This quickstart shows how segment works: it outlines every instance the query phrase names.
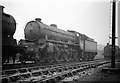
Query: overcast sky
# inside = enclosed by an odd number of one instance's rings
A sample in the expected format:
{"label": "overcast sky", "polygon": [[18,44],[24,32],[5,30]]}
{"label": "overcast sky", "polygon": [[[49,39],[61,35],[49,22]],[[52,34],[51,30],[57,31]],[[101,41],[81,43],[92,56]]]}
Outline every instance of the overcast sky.
{"label": "overcast sky", "polygon": [[106,45],[106,44],[109,40],[109,36],[110,18],[110,0],[71,0],[18,0],[20,1],[14,0],[2,0],[1,2],[0,0],[0,5],[2,5],[6,8],[4,8],[4,12],[12,15],[16,20],[17,24],[17,28],[16,32],[14,36],[17,40],[25,38],[24,37],[24,32],[25,24],[30,21],[35,19],[36,18],[41,18],[43,23],[44,23],[48,25],[53,24],[57,24],[58,28],[65,30],[74,30],[86,35],[92,38],[100,44]]}

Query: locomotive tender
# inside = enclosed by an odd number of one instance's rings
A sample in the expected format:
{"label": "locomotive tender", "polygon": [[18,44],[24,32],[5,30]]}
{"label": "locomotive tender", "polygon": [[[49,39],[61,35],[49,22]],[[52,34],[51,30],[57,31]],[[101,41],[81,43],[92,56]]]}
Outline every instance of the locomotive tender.
{"label": "locomotive tender", "polygon": [[21,57],[22,60],[21,61],[25,62],[29,60],[32,60],[36,62],[43,62],[47,61],[49,62],[56,61],[58,62],[65,61],[76,60],[74,61],[87,60],[92,60],[95,56],[97,53],[97,42],[94,41],[94,39],[90,38],[87,36],[83,34],[77,33],[79,32],[69,30],[65,31],[57,28],[57,25],[53,24],[50,25],[50,26],[43,23],[42,23],[40,18],[36,18],[35,21],[31,21],[27,23],[24,30],[25,40],[21,40],[19,43],[19,44],[28,48],[25,57],[23,54]]}

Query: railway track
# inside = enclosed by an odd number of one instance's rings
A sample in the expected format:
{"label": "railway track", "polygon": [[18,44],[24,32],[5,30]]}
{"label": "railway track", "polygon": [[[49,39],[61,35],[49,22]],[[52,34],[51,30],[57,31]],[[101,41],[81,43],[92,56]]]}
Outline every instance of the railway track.
{"label": "railway track", "polygon": [[[62,64],[63,65],[67,63],[67,64],[79,62],[79,61],[69,61],[65,62],[67,61],[57,62],[51,62],[53,63],[46,62],[42,62],[38,63],[40,62],[34,64],[34,63],[29,61],[29,62],[23,64],[19,63],[11,64],[13,63],[3,64],[2,66],[2,70],[16,69],[20,68],[24,68],[38,66],[45,66],[54,65],[52,64],[57,65]],[[87,62],[85,61],[80,61],[82,62]],[[92,61],[94,60],[90,60],[88,61]],[[96,60],[97,60],[97,59],[96,58]]]}
{"label": "railway track", "polygon": [[[39,83],[43,82],[41,83],[47,82],[49,83],[61,81],[65,79],[67,77],[74,77],[75,74],[77,79],[77,77],[78,77],[82,74],[84,74],[86,70],[91,70],[89,69],[95,68],[99,66],[102,66],[106,64],[110,63],[110,61],[101,60],[98,60],[94,61],[83,62],[75,63],[68,63],[63,65],[63,64],[52,65],[44,66],[38,66],[32,67],[22,68],[14,69],[6,70],[2,71],[2,78],[0,78],[1,79],[3,83],[11,82],[11,83],[15,82],[20,83],[29,82],[36,83],[40,82]],[[75,79],[75,78],[71,78],[74,79]],[[78,74],[79,76],[77,76]]]}
{"label": "railway track", "polygon": [[[11,64],[5,64],[2,66],[2,70],[16,69],[20,68],[24,68],[38,66],[45,66],[54,65],[52,64],[57,65],[61,64],[64,65],[65,64],[76,63],[76,61],[69,61],[65,62],[67,61],[63,61],[59,63],[57,62],[51,62],[53,63],[45,62],[35,63],[35,64],[31,62],[22,64],[21,63]],[[83,61],[82,60],[82,62],[83,62]],[[85,62],[85,61],[84,60],[84,62]]]}

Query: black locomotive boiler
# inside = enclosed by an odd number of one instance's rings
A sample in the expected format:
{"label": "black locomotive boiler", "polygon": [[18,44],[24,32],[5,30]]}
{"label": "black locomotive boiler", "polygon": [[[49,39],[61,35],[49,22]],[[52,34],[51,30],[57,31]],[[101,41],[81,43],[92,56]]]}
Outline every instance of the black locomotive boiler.
{"label": "black locomotive boiler", "polygon": [[59,62],[64,61],[72,61],[70,60],[78,61],[89,60],[93,60],[93,59],[97,53],[97,42],[94,41],[94,39],[90,38],[87,36],[78,32],[69,30],[65,31],[58,28],[56,24],[51,24],[50,26],[43,23],[40,18],[36,18],[35,21],[31,21],[26,24],[24,31],[25,39],[19,41],[19,45],[27,47],[26,54],[27,55],[22,55],[21,53],[20,61],[24,62],[28,61],[43,62],[51,62],[55,61]]}

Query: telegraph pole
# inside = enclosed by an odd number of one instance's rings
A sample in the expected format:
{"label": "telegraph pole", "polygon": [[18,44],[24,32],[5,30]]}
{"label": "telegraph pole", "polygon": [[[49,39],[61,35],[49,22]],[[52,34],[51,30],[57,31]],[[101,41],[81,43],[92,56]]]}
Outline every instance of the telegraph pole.
{"label": "telegraph pole", "polygon": [[115,68],[115,40],[116,36],[115,38],[116,30],[116,0],[112,0],[114,1],[111,3],[113,3],[112,8],[112,49],[111,62],[111,68]]}

